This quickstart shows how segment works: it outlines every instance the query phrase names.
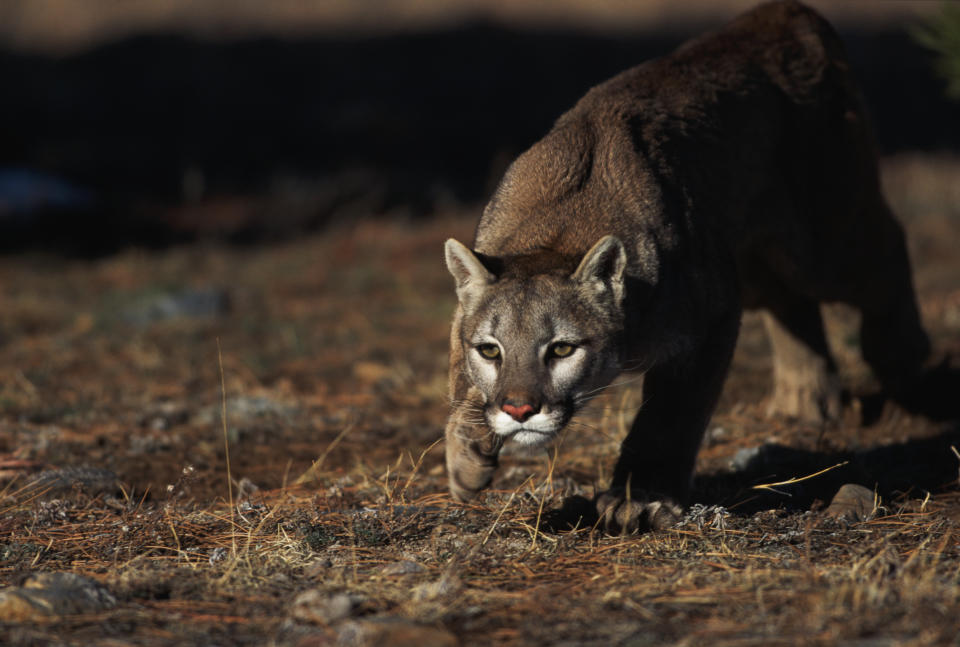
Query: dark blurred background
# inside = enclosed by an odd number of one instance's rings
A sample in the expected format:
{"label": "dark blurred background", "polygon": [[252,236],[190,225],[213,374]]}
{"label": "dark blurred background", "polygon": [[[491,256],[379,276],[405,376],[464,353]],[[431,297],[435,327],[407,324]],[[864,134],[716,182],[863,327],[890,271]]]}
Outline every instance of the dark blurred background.
{"label": "dark blurred background", "polygon": [[[376,216],[414,218],[481,205],[512,158],[533,142],[588,88],[620,70],[668,51],[685,38],[722,23],[755,3],[738,0],[675,2],[640,0],[633,3],[566,0],[544,6],[531,0],[413,1],[387,0],[295,2],[157,0],[132,3],[109,0],[3,0],[0,10],[0,250],[39,247],[92,255],[130,244],[155,246],[206,237],[246,242],[285,237],[309,229]],[[882,153],[960,149],[960,105],[945,98],[945,81],[935,73],[934,54],[910,35],[911,26],[931,19],[939,4],[914,0],[875,2],[813,1],[841,32],[874,118]]]}

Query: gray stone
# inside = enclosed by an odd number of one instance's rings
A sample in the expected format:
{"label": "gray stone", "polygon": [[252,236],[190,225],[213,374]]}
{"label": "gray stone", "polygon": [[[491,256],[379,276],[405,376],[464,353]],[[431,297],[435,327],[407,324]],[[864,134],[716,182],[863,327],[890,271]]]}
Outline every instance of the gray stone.
{"label": "gray stone", "polygon": [[351,647],[408,647],[412,645],[419,647],[456,647],[459,643],[455,635],[442,628],[416,624],[400,618],[379,618],[375,619],[349,621],[339,631],[338,644]]}
{"label": "gray stone", "polygon": [[755,447],[742,448],[736,452],[730,461],[729,465],[731,470],[735,472],[741,472],[746,471],[752,467],[760,458],[763,450],[763,446],[753,446]]}
{"label": "gray stone", "polygon": [[88,577],[67,572],[54,572],[31,575],[21,587],[9,587],[0,591],[0,616],[5,622],[16,623],[32,622],[67,615],[95,613],[114,607],[116,603],[114,596],[100,583]]}
{"label": "gray stone", "polygon": [[61,497],[79,490],[91,496],[102,494],[116,494],[120,492],[116,474],[109,470],[83,466],[46,470],[37,474],[28,481],[27,486],[30,492],[40,494],[43,498]]}
{"label": "gray stone", "polygon": [[875,514],[876,508],[875,504],[876,498],[873,491],[861,485],[849,483],[840,487],[830,504],[825,510],[825,514],[829,517],[855,522],[868,520]]}
{"label": "gray stone", "polygon": [[400,560],[402,561],[392,563],[385,566],[381,572],[385,575],[402,575],[422,572],[426,570],[424,566],[412,560]]}
{"label": "gray stone", "polygon": [[306,623],[328,625],[351,615],[359,604],[363,602],[363,597],[341,592],[332,594],[318,589],[310,589],[299,594],[294,600],[291,610],[291,617],[297,621]]}
{"label": "gray stone", "polygon": [[122,318],[129,323],[143,326],[170,319],[212,317],[226,314],[230,308],[230,300],[227,292],[219,288],[200,288],[198,289],[186,289],[150,297],[128,306],[123,312]]}

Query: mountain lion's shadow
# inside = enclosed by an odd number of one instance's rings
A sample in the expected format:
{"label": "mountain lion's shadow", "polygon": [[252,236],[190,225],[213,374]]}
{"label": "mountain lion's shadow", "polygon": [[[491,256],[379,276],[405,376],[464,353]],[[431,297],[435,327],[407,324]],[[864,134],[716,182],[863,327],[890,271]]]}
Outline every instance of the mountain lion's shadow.
{"label": "mountain lion's shadow", "polygon": [[[763,444],[739,453],[730,471],[695,475],[690,503],[723,506],[737,514],[751,514],[756,511],[774,508],[808,510],[817,502],[828,503],[844,483],[856,483],[875,490],[885,502],[903,494],[921,496],[960,484],[960,411],[960,370],[949,367],[949,359],[926,374],[916,389],[896,403],[906,411],[946,425],[938,435],[867,448],[857,451],[813,451],[776,444]],[[599,522],[592,501],[582,496],[573,496],[565,500],[561,507],[544,515],[543,527],[553,532],[594,526]],[[875,423],[891,399],[880,392],[863,398],[863,425]],[[779,483],[817,473],[822,470],[828,470],[813,478],[757,489],[758,485]]]}
{"label": "mountain lion's shadow", "polygon": [[[808,510],[818,500],[827,504],[843,483],[856,483],[875,489],[885,502],[901,493],[915,493],[919,496],[928,491],[936,491],[960,481],[960,463],[950,447],[960,448],[960,428],[955,427],[934,437],[919,439],[853,452],[817,452],[773,444],[759,446],[744,468],[736,471],[695,476],[691,503],[720,505],[737,514],[750,514],[762,510],[776,508]],[[560,508],[544,514],[542,528],[553,532],[595,526],[599,520],[591,500],[581,496],[574,496],[566,499]],[[817,477],[790,484],[755,490],[756,485],[775,483],[812,474],[834,467]]]}
{"label": "mountain lion's shadow", "polygon": [[951,366],[951,357],[948,356],[921,377],[915,387],[901,397],[891,398],[881,392],[868,395],[860,398],[862,406],[862,424],[867,425],[873,424],[880,418],[885,407],[890,402],[894,402],[912,414],[923,416],[933,421],[941,422],[953,420],[960,421],[960,369]]}

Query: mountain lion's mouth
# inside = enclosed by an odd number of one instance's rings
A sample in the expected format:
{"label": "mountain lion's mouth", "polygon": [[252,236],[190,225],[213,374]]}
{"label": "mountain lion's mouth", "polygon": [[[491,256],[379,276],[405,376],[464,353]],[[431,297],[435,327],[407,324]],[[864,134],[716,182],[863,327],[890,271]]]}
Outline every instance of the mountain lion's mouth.
{"label": "mountain lion's mouth", "polygon": [[554,431],[544,431],[532,429],[521,428],[505,436],[506,439],[518,444],[525,445],[535,445],[544,444],[556,437],[557,433]]}
{"label": "mountain lion's mouth", "polygon": [[540,412],[521,422],[514,419],[502,411],[497,412],[488,418],[489,427],[501,438],[522,445],[542,445],[550,442],[559,435],[568,419],[560,409],[554,409]]}

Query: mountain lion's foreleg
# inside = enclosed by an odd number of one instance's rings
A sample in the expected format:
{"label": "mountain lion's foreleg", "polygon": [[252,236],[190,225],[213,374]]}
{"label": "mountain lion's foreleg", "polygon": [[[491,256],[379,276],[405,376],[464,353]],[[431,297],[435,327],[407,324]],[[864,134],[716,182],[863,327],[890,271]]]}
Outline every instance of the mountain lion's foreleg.
{"label": "mountain lion's foreleg", "polygon": [[482,405],[465,401],[455,405],[446,427],[446,462],[451,496],[460,501],[467,501],[475,497],[477,493],[488,485],[498,465],[498,455],[501,443],[499,439],[482,420]]}
{"label": "mountain lion's foreleg", "polygon": [[703,341],[699,349],[690,354],[655,367],[644,374],[643,403],[622,446],[610,489],[598,497],[596,504],[598,514],[607,531],[613,533],[625,533],[666,527],[678,520],[689,492],[696,456],[704,430],[712,413],[723,384],[735,346],[740,316],[739,310],[711,328],[710,337]]}
{"label": "mountain lion's foreleg", "polygon": [[462,346],[459,337],[463,311],[458,307],[453,323],[451,336],[450,375],[449,385],[452,409],[445,431],[445,457],[451,495],[459,501],[468,501],[489,484],[498,464],[498,455],[503,441],[490,430],[484,418],[484,408],[483,397],[477,388],[471,385],[465,371]]}

